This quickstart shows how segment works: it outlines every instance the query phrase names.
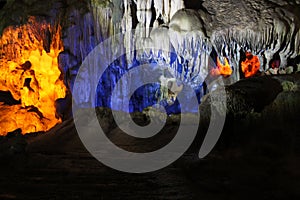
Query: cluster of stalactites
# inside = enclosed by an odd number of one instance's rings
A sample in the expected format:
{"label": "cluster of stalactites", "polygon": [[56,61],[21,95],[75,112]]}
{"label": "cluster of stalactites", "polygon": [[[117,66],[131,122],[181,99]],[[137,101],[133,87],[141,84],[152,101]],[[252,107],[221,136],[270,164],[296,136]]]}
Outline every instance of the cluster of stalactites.
{"label": "cluster of stalactites", "polygon": [[[209,31],[209,36],[207,35],[208,23],[200,11],[184,9],[184,2],[181,0],[120,0],[102,1],[101,6],[97,0],[93,0],[93,10],[96,21],[96,27],[99,38],[108,37],[120,31],[125,35],[121,40],[112,45],[115,52],[120,50],[118,46],[122,43],[126,52],[126,58],[129,68],[135,59],[143,63],[155,59],[159,65],[169,65],[181,80],[187,82],[197,85],[204,81],[211,67],[208,62],[212,49],[215,49],[219,61],[224,65],[227,61],[231,68],[231,82],[235,82],[241,78],[241,70],[242,54],[251,53],[257,61],[254,68],[257,69],[257,63],[259,63],[259,71],[264,72],[268,71],[275,54],[279,55],[280,61],[278,68],[287,68],[287,59],[294,58],[300,54],[300,32],[297,28],[294,21],[288,21],[293,18],[289,12],[283,17],[287,24],[275,17],[272,22],[258,27],[251,25],[244,28],[234,26],[229,28],[224,27],[224,29],[217,28]],[[177,59],[171,62],[171,51],[177,55]],[[133,15],[136,15],[137,24],[134,24]],[[136,8],[136,12],[132,12],[133,4]],[[134,50],[137,50],[137,55],[134,54]],[[215,60],[215,67],[218,63]],[[261,24],[266,23],[262,20]]]}
{"label": "cluster of stalactites", "polygon": [[[240,79],[239,68],[241,60],[241,53],[245,54],[245,53],[249,52],[259,58],[260,66],[259,71],[274,74],[280,73],[285,73],[286,69],[288,67],[288,59],[292,59],[300,55],[300,30],[295,28],[295,24],[291,23],[289,27],[281,21],[274,19],[274,23],[265,27],[261,30],[247,29],[228,29],[214,32],[212,36],[211,41],[218,55],[228,58],[233,68],[236,69],[234,72],[236,80]],[[271,67],[274,59],[276,54],[277,55],[279,63],[275,70]]]}

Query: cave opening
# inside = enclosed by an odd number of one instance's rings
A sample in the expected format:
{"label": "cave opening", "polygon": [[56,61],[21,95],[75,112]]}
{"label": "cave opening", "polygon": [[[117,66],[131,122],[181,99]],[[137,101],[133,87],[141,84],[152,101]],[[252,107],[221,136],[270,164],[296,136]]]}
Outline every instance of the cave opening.
{"label": "cave opening", "polygon": [[279,69],[281,62],[279,53],[278,53],[274,54],[274,55],[269,64],[269,68],[272,68],[274,70]]}

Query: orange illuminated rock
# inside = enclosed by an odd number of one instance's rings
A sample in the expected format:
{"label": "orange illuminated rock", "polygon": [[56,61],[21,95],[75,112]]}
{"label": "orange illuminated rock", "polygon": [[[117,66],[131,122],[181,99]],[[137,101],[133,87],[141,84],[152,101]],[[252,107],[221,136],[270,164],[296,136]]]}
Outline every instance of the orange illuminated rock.
{"label": "orange illuminated rock", "polygon": [[230,76],[232,74],[232,70],[230,66],[227,58],[223,59],[225,60],[225,65],[222,64],[218,58],[217,59],[217,65],[215,69],[214,67],[211,71],[211,74],[215,76],[220,75],[226,76]]}
{"label": "orange illuminated rock", "polygon": [[52,42],[50,46],[50,51],[46,52],[43,46],[43,41],[42,37],[38,37],[40,32],[47,30],[51,31],[54,30],[49,24],[36,22],[34,18],[30,18],[29,23],[18,27],[9,27],[4,30],[0,42],[0,90],[10,92],[15,100],[21,101],[22,104],[10,106],[0,102],[0,136],[3,136],[10,132],[20,128],[23,134],[43,131],[47,131],[57,124],[61,122],[61,120],[56,113],[55,100],[66,97],[66,88],[61,78],[61,72],[58,65],[58,55],[63,49],[60,37],[60,27],[56,29],[51,35],[53,35]]}
{"label": "orange illuminated rock", "polygon": [[255,56],[250,53],[251,52],[246,52],[246,58],[241,64],[242,71],[244,74],[245,78],[251,77],[255,75],[256,75],[260,68],[260,62],[258,56]]}

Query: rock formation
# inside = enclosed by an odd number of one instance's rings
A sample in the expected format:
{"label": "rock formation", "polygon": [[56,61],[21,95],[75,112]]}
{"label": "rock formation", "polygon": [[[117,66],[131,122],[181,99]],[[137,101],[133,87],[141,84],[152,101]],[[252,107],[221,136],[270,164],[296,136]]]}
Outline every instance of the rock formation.
{"label": "rock formation", "polygon": [[[240,65],[248,55],[253,56],[259,60],[259,69],[256,74],[281,74],[296,71],[299,63],[300,45],[299,15],[300,9],[300,1],[239,0],[235,1],[198,1],[151,0],[83,0],[79,2],[71,0],[56,0],[46,4],[34,0],[18,1],[11,0],[6,3],[1,10],[0,33],[5,27],[26,22],[29,16],[45,18],[53,22],[58,22],[62,25],[64,50],[59,57],[60,65],[64,72],[65,83],[72,91],[74,80],[83,61],[87,56],[99,43],[116,34],[121,33],[122,37],[114,40],[109,48],[103,50],[103,55],[115,55],[121,52],[127,54],[113,63],[106,63],[111,66],[105,73],[97,88],[98,96],[95,103],[98,106],[110,107],[109,100],[105,94],[110,94],[116,83],[128,70],[142,63],[157,63],[159,68],[168,67],[171,74],[184,83],[191,85],[198,92],[198,99],[204,92],[204,82],[215,67],[218,59],[223,66],[228,62],[233,73],[225,79],[225,84],[231,84],[245,77]],[[94,71],[86,71],[78,77],[82,82],[82,93],[77,103],[83,106],[94,100],[90,92],[91,86],[87,80],[94,78]],[[145,106],[153,104],[153,94],[144,96],[142,100],[137,97],[145,94],[138,91],[132,101],[134,105],[142,105],[132,109],[142,110]],[[150,90],[156,93],[161,89],[157,86],[153,85]],[[125,83],[122,89],[126,90],[127,86],[136,84],[130,81]],[[102,62],[100,57],[96,62]],[[122,96],[116,101],[122,101]]]}

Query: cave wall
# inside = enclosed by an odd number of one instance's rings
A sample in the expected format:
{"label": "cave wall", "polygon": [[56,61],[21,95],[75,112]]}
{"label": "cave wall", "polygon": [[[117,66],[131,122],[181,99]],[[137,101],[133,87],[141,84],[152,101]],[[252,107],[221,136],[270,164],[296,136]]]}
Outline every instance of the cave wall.
{"label": "cave wall", "polygon": [[[204,92],[202,85],[216,61],[211,57],[213,50],[222,62],[227,58],[233,70],[233,75],[225,80],[226,85],[233,83],[241,79],[240,65],[241,55],[247,51],[258,56],[261,62],[260,71],[265,72],[274,70],[269,66],[275,55],[279,57],[282,70],[287,67],[291,60],[294,65],[292,71],[297,68],[300,51],[299,39],[300,35],[299,24],[299,17],[300,5],[299,1],[260,1],[256,0],[228,1],[163,1],[155,0],[151,1],[91,0],[76,1],[72,0],[57,0],[45,3],[35,0],[25,0],[19,1],[9,0],[0,11],[0,33],[6,26],[25,24],[29,16],[33,16],[62,25],[62,37],[64,45],[64,50],[59,57],[59,63],[64,75],[65,84],[72,90],[74,81],[82,62],[93,49],[102,41],[117,33],[123,33],[124,37],[112,44],[112,54],[116,54],[116,50],[128,53],[112,64],[112,63],[98,84],[96,106],[110,107],[110,100],[109,95],[119,79],[130,69],[142,63],[153,63],[158,65],[157,71],[166,66],[170,69],[169,74],[175,76],[181,81],[190,85],[196,90],[199,100]],[[154,85],[147,86],[146,91],[141,89],[136,92],[131,102],[131,111],[140,110],[156,102],[157,95],[166,96],[159,85]],[[81,93],[76,104],[83,106],[88,106],[95,100],[91,95],[91,86],[88,80],[94,77],[93,72],[89,71],[81,74]],[[120,90],[125,90],[136,83],[126,80]],[[175,57],[168,52],[160,52],[161,48],[175,53]],[[113,101],[122,102],[122,93],[117,99],[112,99]],[[168,99],[163,99],[164,104],[169,107]],[[124,109],[123,105],[119,104],[119,110]],[[174,111],[176,105],[169,109]],[[101,63],[101,58],[96,61]],[[150,75],[146,73],[141,76]]]}

